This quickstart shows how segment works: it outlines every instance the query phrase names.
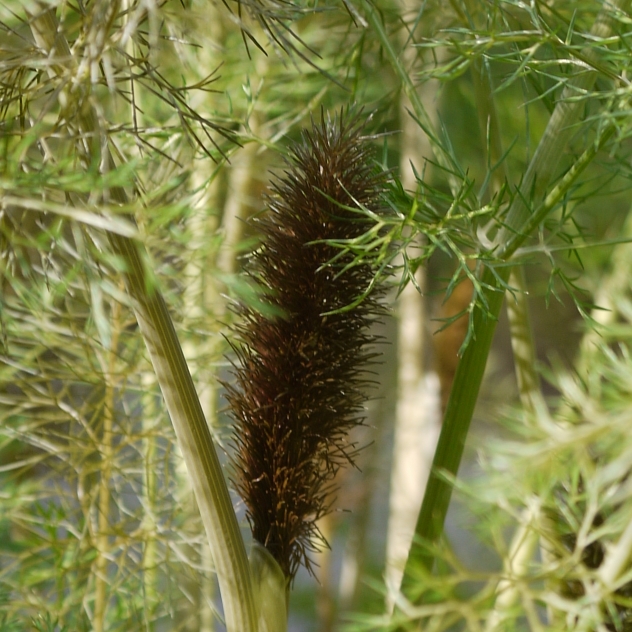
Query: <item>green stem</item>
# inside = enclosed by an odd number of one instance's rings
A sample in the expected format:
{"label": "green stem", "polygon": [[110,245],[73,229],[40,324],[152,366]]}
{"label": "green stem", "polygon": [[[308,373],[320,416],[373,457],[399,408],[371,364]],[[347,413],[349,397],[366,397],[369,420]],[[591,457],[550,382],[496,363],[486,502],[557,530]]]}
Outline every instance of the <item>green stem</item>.
{"label": "green stem", "polygon": [[499,269],[497,277],[488,267],[482,277],[484,299],[487,303],[487,309],[476,306],[473,316],[473,327],[475,337],[466,348],[458,366],[425,494],[415,531],[417,537],[411,547],[402,582],[403,595],[410,595],[415,583],[413,570],[421,566],[431,571],[434,561],[434,553],[425,545],[437,542],[442,533],[445,518],[451,497],[452,484],[443,477],[443,473],[456,476],[460,464],[470,424],[483,376],[487,358],[504,298],[504,284],[509,278],[509,267]]}

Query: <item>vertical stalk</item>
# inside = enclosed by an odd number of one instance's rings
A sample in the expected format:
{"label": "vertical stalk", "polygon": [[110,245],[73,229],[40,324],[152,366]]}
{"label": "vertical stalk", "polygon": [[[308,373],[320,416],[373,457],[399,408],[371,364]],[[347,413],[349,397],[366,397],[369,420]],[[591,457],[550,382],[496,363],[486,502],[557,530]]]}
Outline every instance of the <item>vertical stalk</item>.
{"label": "vertical stalk", "polygon": [[114,250],[128,264],[127,281],[128,291],[135,301],[135,313],[161,387],[191,479],[202,518],[212,549],[221,590],[228,631],[255,632],[255,606],[248,563],[244,545],[220,464],[205,417],[165,302],[158,290],[152,287],[138,246],[130,240],[110,233],[110,240]]}
{"label": "vertical stalk", "polygon": [[95,603],[93,624],[95,632],[103,632],[107,629],[105,624],[106,620],[108,595],[108,560],[110,533],[110,493],[113,453],[113,428],[115,397],[115,377],[121,309],[120,303],[116,301],[113,306],[112,315],[112,335],[110,347],[108,351],[105,372],[105,394],[103,406],[103,428],[101,440],[101,457],[100,480],[98,510],[98,531],[96,541],[95,582]]}
{"label": "vertical stalk", "polygon": [[476,336],[467,347],[458,366],[433,462],[432,468],[415,531],[417,538],[411,546],[402,581],[402,592],[409,596],[415,585],[413,568],[425,567],[430,572],[434,562],[434,555],[426,545],[436,543],[443,531],[443,526],[451,496],[452,486],[441,474],[457,475],[475,405],[477,400],[488,356],[504,297],[504,286],[508,278],[508,268],[498,269],[496,275],[486,267],[481,280],[486,308],[477,305],[474,310],[472,323]]}
{"label": "vertical stalk", "polygon": [[[142,442],[143,465],[142,472],[142,500],[143,514],[141,528],[143,536],[142,571],[144,599],[144,614],[147,630],[153,630],[152,616],[159,599],[157,582],[158,578],[157,567],[158,559],[156,514],[157,478],[155,469],[156,433],[158,413],[156,405],[156,377],[150,365],[143,363],[143,370],[140,378],[142,391],[141,401],[142,415],[141,424],[143,437]],[[144,125],[144,111],[141,93],[135,90],[129,105],[130,118],[141,129]],[[122,9],[125,14],[125,23],[129,26],[133,5],[132,0],[120,0]],[[133,57],[137,55],[133,38],[129,36],[126,46],[127,52]]]}
{"label": "vertical stalk", "polygon": [[[192,173],[192,189],[202,191],[200,196],[194,203],[195,213],[189,221],[189,231],[192,237],[188,245],[190,251],[184,273],[186,279],[184,301],[186,318],[185,323],[191,323],[194,329],[199,329],[199,320],[221,322],[225,312],[223,298],[216,293],[209,302],[208,298],[214,279],[206,272],[217,267],[213,264],[210,269],[210,258],[205,248],[217,230],[217,209],[218,201],[217,180],[201,166]],[[200,398],[200,402],[210,430],[217,428],[217,415],[216,404],[218,387],[213,366],[220,357],[220,333],[213,327],[210,335],[203,340],[185,340],[182,346],[187,361],[196,368],[196,383]],[[215,584],[213,556],[209,545],[205,541],[200,552],[203,571],[200,585],[196,591],[196,599],[192,605],[196,610],[191,628],[201,632],[213,632],[217,618],[212,603],[216,589]],[[178,471],[182,497],[188,497],[192,492],[185,468],[179,467]],[[196,510],[191,502],[187,502],[182,509],[191,515]],[[201,259],[195,258],[196,251],[208,255]],[[203,368],[202,362],[210,361],[210,367]]]}
{"label": "vertical stalk", "polygon": [[[392,611],[395,592],[399,587],[403,573],[403,568],[414,532],[416,519],[421,503],[439,431],[440,412],[437,403],[438,386],[426,371],[424,360],[427,320],[425,305],[426,270],[421,266],[415,273],[416,284],[409,283],[398,298],[398,385],[389,502],[389,513],[387,531],[385,580],[389,589],[387,595],[387,610]],[[432,155],[432,145],[424,132],[409,113],[415,110],[407,90],[401,90],[399,97],[400,124],[402,128],[400,164],[401,181],[405,189],[413,191],[418,187],[411,163],[422,173],[422,163]],[[407,79],[414,72],[419,53],[415,47],[407,44],[408,30],[401,28],[399,44],[402,48],[401,59]],[[424,85],[423,91],[412,88],[421,105],[420,112],[429,112],[437,92],[437,81]],[[418,11],[417,5],[407,0],[400,0],[401,13]],[[434,128],[436,118],[429,114],[428,123]]]}
{"label": "vertical stalk", "polygon": [[143,392],[142,401],[143,464],[143,512],[142,529],[144,540],[144,545],[142,566],[143,570],[143,583],[146,607],[153,608],[159,601],[157,581],[157,552],[155,512],[157,488],[157,478],[155,472],[155,463],[156,441],[155,436],[157,412],[156,407],[156,383],[155,376],[148,366],[141,378]]}

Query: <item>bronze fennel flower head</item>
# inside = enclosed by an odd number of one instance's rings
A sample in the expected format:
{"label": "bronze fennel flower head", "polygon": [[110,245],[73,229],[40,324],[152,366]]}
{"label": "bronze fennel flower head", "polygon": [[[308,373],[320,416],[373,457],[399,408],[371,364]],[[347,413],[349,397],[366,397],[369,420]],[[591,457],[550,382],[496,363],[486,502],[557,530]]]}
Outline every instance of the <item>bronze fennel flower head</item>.
{"label": "bronze fennel flower head", "polygon": [[264,316],[253,308],[242,305],[234,370],[237,383],[228,386],[227,398],[235,421],[235,485],[245,503],[254,538],[271,552],[290,581],[301,563],[310,568],[309,553],[324,543],[315,522],[329,511],[333,480],[342,465],[352,463],[358,448],[348,439],[349,430],[362,423],[368,364],[376,355],[370,345],[376,341],[367,329],[382,311],[379,302],[381,290],[373,291],[355,307],[342,312],[370,287],[374,272],[369,262],[361,262],[325,240],[348,240],[362,235],[372,224],[365,211],[384,212],[387,174],[377,169],[359,117],[342,114],[334,120],[324,120],[303,133],[303,142],[292,148],[287,170],[273,185],[266,215],[255,220],[263,236],[261,248],[253,253],[246,272],[262,287],[265,299],[280,316]]}

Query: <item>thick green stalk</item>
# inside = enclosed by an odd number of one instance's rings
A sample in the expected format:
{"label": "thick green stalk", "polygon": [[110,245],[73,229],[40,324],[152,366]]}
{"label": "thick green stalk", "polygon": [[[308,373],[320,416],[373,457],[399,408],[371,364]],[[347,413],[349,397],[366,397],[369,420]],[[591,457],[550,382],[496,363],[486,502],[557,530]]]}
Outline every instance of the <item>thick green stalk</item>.
{"label": "thick green stalk", "polygon": [[506,283],[509,275],[509,267],[498,270],[500,279],[487,268],[483,274],[484,296],[488,303],[486,310],[477,306],[474,311],[473,320],[474,338],[467,347],[459,363],[455,377],[424,498],[415,531],[417,538],[411,546],[402,581],[402,593],[409,596],[415,585],[414,569],[422,566],[431,571],[435,556],[422,543],[435,544],[441,535],[451,497],[452,485],[441,476],[443,472],[456,476],[462,455],[472,416],[477,399],[487,360],[504,297],[504,289],[500,282]]}
{"label": "thick green stalk", "polygon": [[[151,276],[146,252],[141,244],[111,231],[108,235],[114,252],[126,263],[125,282],[132,299],[134,310],[163,394],[190,475],[203,522],[213,551],[224,609],[227,631],[232,632],[255,632],[257,616],[248,561],[244,545],[217,453],[167,307]],[[46,54],[49,64],[49,74],[63,81],[77,73],[77,66],[54,12],[42,6],[38,14],[31,16],[31,29],[36,43]],[[97,159],[106,173],[113,165],[106,138],[99,124],[94,108],[88,107],[77,112],[76,123],[86,140],[92,159]],[[123,188],[112,187],[108,192],[112,202],[122,205],[129,203]],[[64,107],[64,91],[59,95]]]}
{"label": "thick green stalk", "polygon": [[[443,475],[456,476],[477,398],[510,271],[509,266],[497,268],[495,275],[487,266],[482,279],[482,293],[472,315],[474,336],[464,353],[458,367],[431,473],[416,528],[417,539],[411,548],[405,570],[402,586],[403,595],[411,596],[415,585],[414,576],[415,569],[422,567],[431,572],[434,562],[434,555],[427,545],[435,544],[441,536],[453,486]],[[532,199],[532,208],[540,207],[551,179],[557,172],[558,164],[573,134],[577,132],[576,126],[583,108],[582,101],[568,101],[579,93],[590,91],[596,79],[596,71],[583,71],[570,80],[554,111],[509,211],[505,226],[496,238],[499,246],[511,241],[514,252],[530,234],[525,229],[530,223],[531,213],[523,199]],[[603,38],[612,35],[611,12],[626,5],[629,0],[617,0],[604,6],[591,32],[595,37]],[[592,60],[595,55],[593,50],[584,51],[584,59]]]}

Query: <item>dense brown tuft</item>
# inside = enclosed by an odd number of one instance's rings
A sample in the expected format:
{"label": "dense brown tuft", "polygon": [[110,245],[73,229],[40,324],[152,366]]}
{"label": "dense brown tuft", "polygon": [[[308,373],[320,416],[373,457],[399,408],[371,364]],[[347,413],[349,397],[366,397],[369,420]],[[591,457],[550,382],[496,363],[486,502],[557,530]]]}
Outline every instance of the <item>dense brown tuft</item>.
{"label": "dense brown tuft", "polygon": [[324,314],[350,305],[368,288],[374,272],[368,263],[342,270],[351,260],[351,254],[330,263],[341,251],[321,240],[353,239],[371,226],[365,214],[357,210],[360,205],[378,213],[382,210],[385,175],[376,171],[371,152],[358,119],[341,116],[334,121],[324,121],[303,134],[303,143],[292,148],[289,170],[273,185],[273,195],[268,201],[269,213],[257,222],[263,235],[263,245],[253,256],[248,272],[264,289],[268,302],[284,316],[271,319],[248,307],[242,307],[243,322],[237,330],[242,344],[237,348],[236,385],[228,387],[228,398],[236,424],[236,486],[245,502],[254,537],[270,551],[290,580],[303,562],[309,569],[309,553],[323,543],[315,522],[330,510],[327,503],[334,475],[343,464],[352,463],[356,447],[346,438],[350,429],[361,423],[367,383],[366,364],[375,356],[367,346],[375,340],[366,330],[380,311],[375,291],[356,307],[343,313]]}

